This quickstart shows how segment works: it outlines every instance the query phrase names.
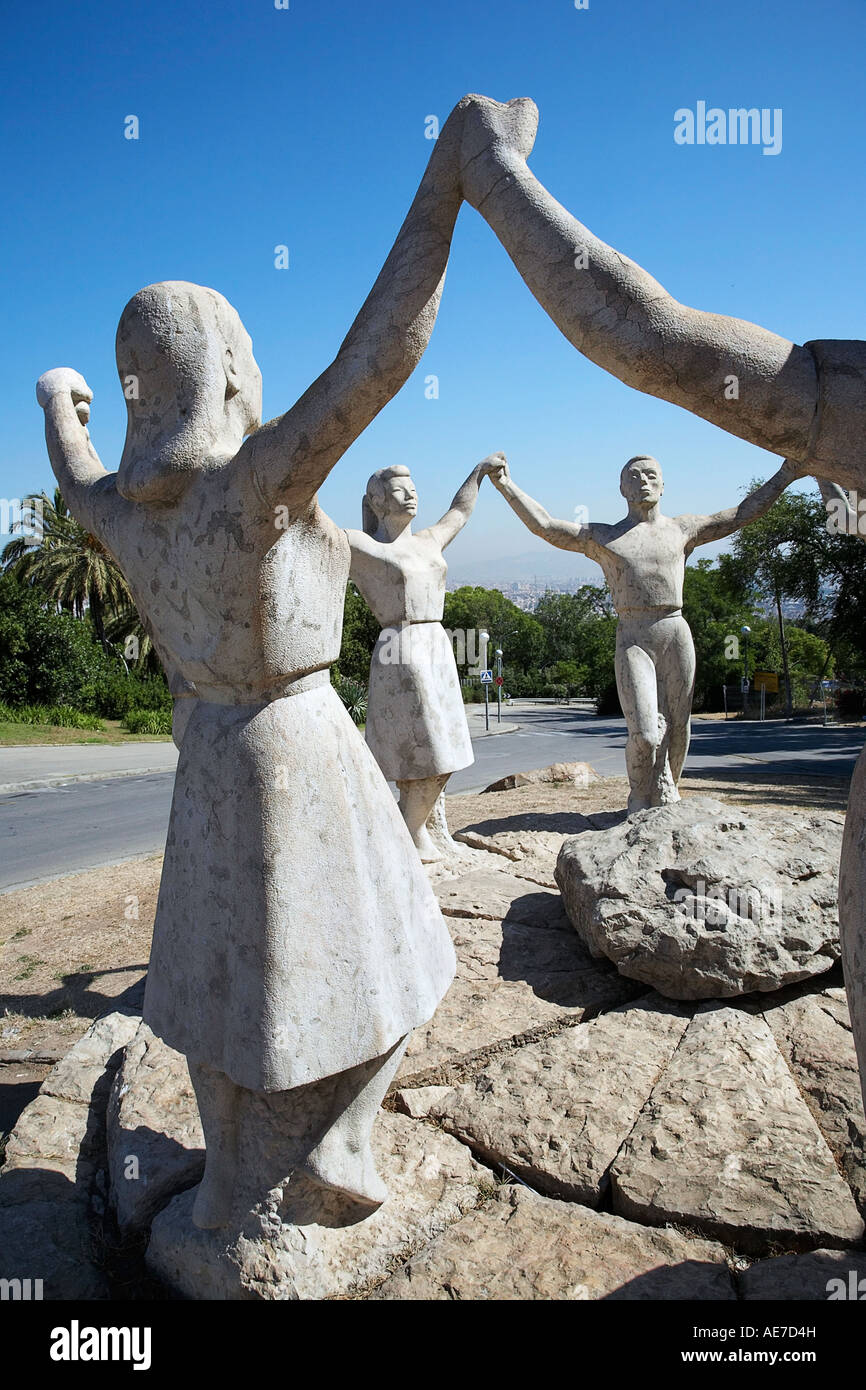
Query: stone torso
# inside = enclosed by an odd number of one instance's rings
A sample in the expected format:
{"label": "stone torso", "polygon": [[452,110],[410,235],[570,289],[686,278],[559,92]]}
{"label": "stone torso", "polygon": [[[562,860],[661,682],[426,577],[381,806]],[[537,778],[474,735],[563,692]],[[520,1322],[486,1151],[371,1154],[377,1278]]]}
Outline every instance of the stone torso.
{"label": "stone torso", "polygon": [[295,678],[330,665],[339,655],[344,597],[351,555],[343,532],[321,511],[315,499],[281,529],[275,525],[275,514],[258,495],[249,478],[239,482],[228,469],[201,472],[176,504],[160,507],[127,504],[116,495],[113,477],[106,488],[103,535],[128,582],[137,606],[166,665],[196,687],[199,694],[232,704],[264,698]]}
{"label": "stone torso", "polygon": [[348,531],[347,536],[352,549],[351,576],[369,605],[381,627],[397,626],[403,623],[441,621],[443,615],[447,567],[439,544],[422,534],[402,537],[393,542],[378,542],[361,532]]}
{"label": "stone torso", "polygon": [[585,552],[601,566],[611,591],[616,612],[621,616],[645,612],[674,611],[682,607],[686,536],[677,520],[660,516],[653,522],[632,522],[629,518],[614,526],[594,525],[590,528],[592,539]]}

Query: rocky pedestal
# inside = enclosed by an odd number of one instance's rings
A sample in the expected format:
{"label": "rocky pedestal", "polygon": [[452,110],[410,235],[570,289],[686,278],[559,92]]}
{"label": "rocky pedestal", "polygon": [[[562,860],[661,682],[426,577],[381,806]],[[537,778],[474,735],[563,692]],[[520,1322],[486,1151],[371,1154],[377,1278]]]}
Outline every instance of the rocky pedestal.
{"label": "rocky pedestal", "polygon": [[827,812],[813,816],[790,810],[743,810],[702,796],[645,811],[602,830],[588,830],[562,844],[555,875],[568,916],[579,936],[594,956],[609,958],[623,974],[678,1000],[727,998],[756,991],[767,992],[827,972],[840,958],[835,891],[844,818]]}

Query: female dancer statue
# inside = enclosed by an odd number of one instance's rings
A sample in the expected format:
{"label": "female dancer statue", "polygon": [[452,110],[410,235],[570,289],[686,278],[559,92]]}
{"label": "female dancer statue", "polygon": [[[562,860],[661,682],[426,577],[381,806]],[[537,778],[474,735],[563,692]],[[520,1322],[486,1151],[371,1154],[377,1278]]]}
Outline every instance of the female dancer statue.
{"label": "female dancer statue", "polygon": [[399,786],[401,811],[423,863],[442,859],[427,822],[452,772],[471,765],[474,760],[453,650],[442,625],[447,567],[442,552],[466,524],[476,504],[480,481],[505,456],[493,455],[478,465],[457,492],[447,513],[436,524],[414,534],[410,526],[418,508],[417,493],[408,468],[399,464],[379,471],[371,476],[363,502],[363,531],[346,531],[352,552],[351,577],[370,606],[382,630],[371,660],[366,739],[384,775]]}
{"label": "female dancer statue", "polygon": [[[86,431],[92,395],[81,375],[65,367],[49,371],[37,383],[51,462],[71,512],[99,538],[120,566],[168,670],[185,694],[185,714],[144,1009],[152,1030],[188,1057],[206,1139],[207,1159],[192,1218],[202,1228],[234,1224],[278,1186],[282,1221],[323,1201],[377,1205],[386,1195],[369,1150],[372,1125],[412,1028],[430,1017],[454,974],[453,950],[432,893],[385,781],[330,685],[327,668],[338,655],[350,552],[346,536],[318,507],[316,491],[353,441],[401,387],[423,354],[436,318],[454,223],[459,209],[463,102],[444,126],[395,245],[334,361],[286,414],[260,426],[261,378],[249,337],[233,307],[217,292],[184,282],[154,284],[136,294],[123,312],[117,335],[117,362],[128,405],[127,439],[117,474],[105,472]],[[266,1111],[273,1129],[252,1158],[238,1162],[239,1134],[250,1148],[250,1114],[259,1125]]]}

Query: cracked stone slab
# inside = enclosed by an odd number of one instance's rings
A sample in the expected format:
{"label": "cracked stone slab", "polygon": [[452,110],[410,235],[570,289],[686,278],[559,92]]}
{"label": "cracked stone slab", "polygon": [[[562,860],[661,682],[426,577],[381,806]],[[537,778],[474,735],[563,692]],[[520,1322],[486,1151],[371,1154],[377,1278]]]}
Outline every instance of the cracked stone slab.
{"label": "cracked stone slab", "polygon": [[558,856],[556,874],[570,921],[593,954],[611,959],[624,974],[640,980],[669,997],[683,999],[725,998],[756,991],[769,992],[828,971],[840,958],[836,897],[843,817],[824,811],[819,815],[727,807],[708,797],[693,797],[681,802],[645,810],[595,833],[588,831],[566,841]]}
{"label": "cracked stone slab", "polygon": [[800,1250],[819,1245],[838,1246],[859,1241],[864,1228],[852,1196],[763,1019],[729,1007],[708,1004],[695,1016],[611,1169],[614,1210],[627,1218],[651,1224],[678,1223],[760,1255],[773,1243]]}
{"label": "cracked stone slab", "polygon": [[389,1190],[389,1198],[379,1209],[352,1224],[273,1226],[262,1212],[258,1225],[251,1221],[239,1237],[228,1243],[224,1232],[199,1230],[191,1222],[192,1191],[177,1196],[155,1219],[146,1258],[150,1270],[176,1291],[193,1299],[264,1300],[315,1300],[361,1296],[476,1205],[490,1174],[473,1160],[467,1148],[431,1126],[394,1114],[380,1114],[372,1139],[377,1166]]}
{"label": "cracked stone slab", "polygon": [[746,1300],[866,1301],[866,1253],[823,1249],[804,1254],[786,1255],[757,1262],[739,1277],[741,1297]]}
{"label": "cracked stone slab", "polygon": [[110,1194],[121,1232],[145,1227],[172,1196],[200,1181],[204,1167],[204,1138],[186,1059],[163,1042],[142,1022],[127,1047],[113,1083],[107,1111],[107,1142]]}
{"label": "cracked stone slab", "polygon": [[520,878],[515,874],[499,868],[476,870],[437,884],[435,890],[442,912],[448,918],[467,918],[499,921],[549,929],[571,930],[560,894]]}
{"label": "cracked stone slab", "polygon": [[858,1067],[845,989],[832,988],[815,995],[806,995],[779,1006],[766,1008],[763,1014],[819,1127],[851,1188],[861,1212],[866,1211],[866,1126]]}
{"label": "cracked stone slab", "polygon": [[643,992],[640,986],[621,977],[610,964],[593,961],[573,933],[479,919],[451,918],[449,922],[458,962],[456,978],[430,1022],[414,1030],[395,1085],[399,1087],[452,1083],[462,1079],[491,1055],[574,1024]]}
{"label": "cracked stone slab", "polygon": [[500,1188],[493,1199],[452,1226],[371,1295],[372,1300],[618,1300],[735,1300],[735,1293],[722,1246],[670,1230],[647,1229],[614,1216],[534,1194],[520,1187]]}
{"label": "cracked stone slab", "polygon": [[536,1190],[596,1207],[607,1188],[609,1167],[632,1129],[650,1093],[678,1045],[689,1023],[689,1012],[655,995],[618,1008],[542,1041],[516,1049],[490,1062],[470,1080],[433,1102],[427,1113],[489,1162],[504,1165]]}
{"label": "cracked stone slab", "polygon": [[455,832],[455,838],[490,854],[500,856],[501,869],[553,890],[557,889],[555,874],[557,856],[566,835],[552,831],[498,831],[492,834],[485,834],[472,829]]}

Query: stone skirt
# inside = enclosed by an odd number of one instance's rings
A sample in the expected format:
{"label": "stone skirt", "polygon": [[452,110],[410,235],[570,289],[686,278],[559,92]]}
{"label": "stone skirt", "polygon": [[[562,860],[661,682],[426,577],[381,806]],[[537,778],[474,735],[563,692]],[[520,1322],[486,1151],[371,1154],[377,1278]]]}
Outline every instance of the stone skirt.
{"label": "stone skirt", "polygon": [[415,622],[382,630],[373,653],[370,670],[366,740],[385,777],[392,781],[423,779],[448,774],[473,764],[474,758],[455,660],[450,641],[440,622]]}
{"label": "stone skirt", "polygon": [[256,1091],[284,1091],[348,1069],[388,1051],[401,1037],[431,1017],[456,971],[453,946],[426,876],[389,788],[325,674],[322,682],[264,705],[231,706],[199,701],[185,730],[177,770],[144,1004],[144,1020],[171,1047],[230,1076],[237,1084]]}

